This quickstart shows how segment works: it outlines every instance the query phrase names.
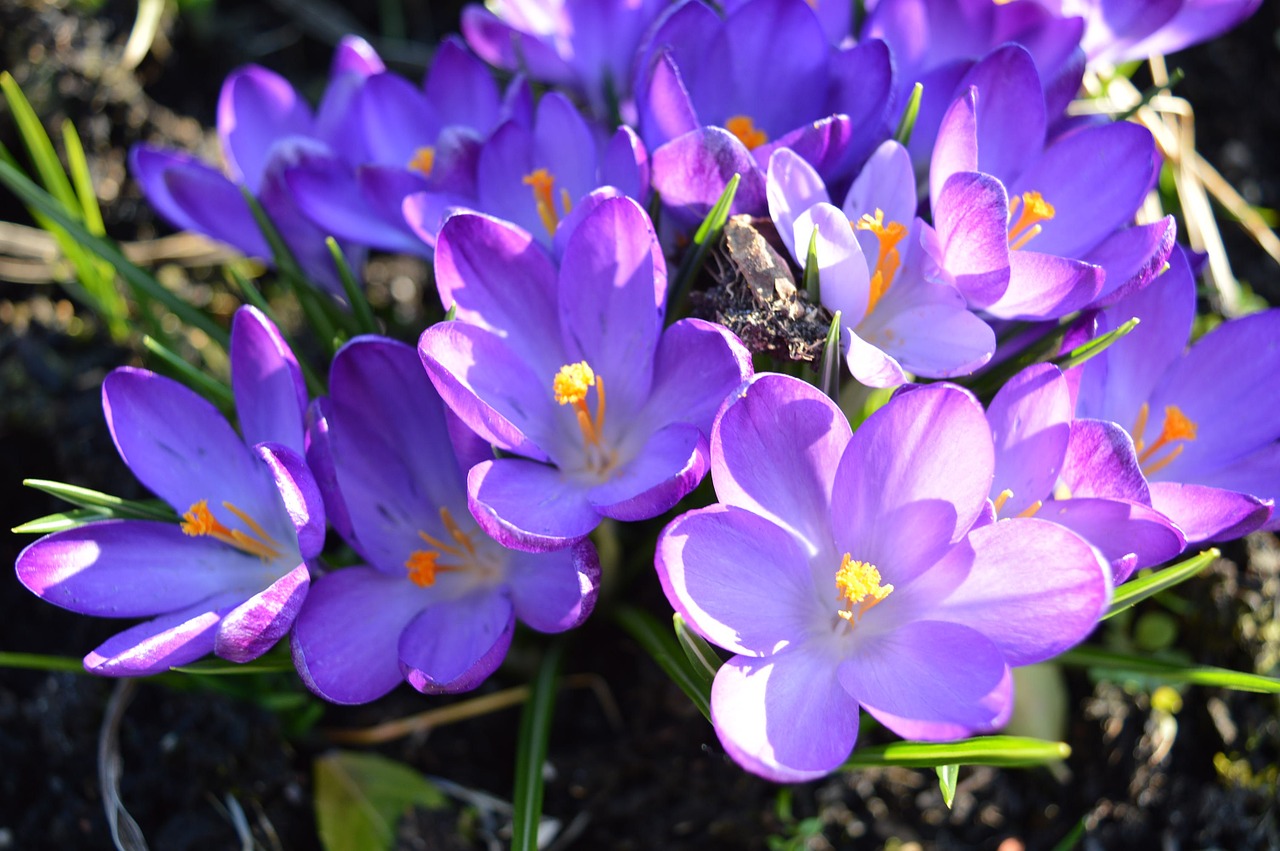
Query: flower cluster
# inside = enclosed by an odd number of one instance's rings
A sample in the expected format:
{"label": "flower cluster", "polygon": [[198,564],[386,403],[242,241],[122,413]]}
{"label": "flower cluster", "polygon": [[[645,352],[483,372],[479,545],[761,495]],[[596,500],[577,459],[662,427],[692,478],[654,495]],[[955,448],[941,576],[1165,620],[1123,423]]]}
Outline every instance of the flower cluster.
{"label": "flower cluster", "polygon": [[[460,38],[442,43],[421,87],[395,74],[358,38],[340,44],[324,96],[314,111],[281,76],[255,66],[231,74],[217,109],[225,172],[183,154],[141,145],[131,155],[135,177],[166,219],[263,258],[272,256],[246,195],[258,201],[307,275],[339,293],[327,235],[357,261],[370,249],[431,259],[442,320],[411,344],[371,334],[348,340],[330,362],[326,392],[313,398],[280,331],[253,307],[236,314],[229,351],[238,431],[196,392],[142,369],[119,368],[103,382],[103,405],[118,451],[143,484],[175,510],[174,520],[107,520],[54,532],[18,557],[18,578],[46,601],[86,614],[152,619],[124,631],[85,657],[88,670],[114,676],[148,675],[212,654],[236,663],[255,659],[285,636],[306,687],[334,703],[367,703],[404,682],[427,694],[474,689],[502,664],[518,622],[543,633],[575,628],[593,612],[602,576],[593,536],[600,524],[669,520],[652,547],[657,576],[671,605],[698,634],[733,654],[714,676],[711,718],[727,753],[748,769],[780,782],[818,777],[838,767],[854,746],[861,709],[902,737],[944,741],[1003,726],[1014,706],[1012,668],[1049,659],[1089,636],[1116,586],[1197,544],[1280,527],[1280,417],[1254,394],[1280,367],[1280,310],[1230,320],[1189,347],[1198,256],[1176,245],[1174,219],[1141,214],[1162,163],[1151,134],[1138,123],[1066,114],[1087,69],[1211,36],[1253,12],[1254,2],[1067,3],[1048,0],[877,0],[854,30],[850,3],[793,1],[508,0],[466,10]],[[847,410],[878,389],[893,393],[855,429],[837,402],[734,334],[754,322],[787,335],[802,314],[831,327],[827,369],[844,367]],[[723,198],[756,241],[748,258],[716,246],[719,273],[683,287],[699,273],[693,230]],[[1088,361],[1067,356],[1137,317],[1141,324]],[[325,530],[333,529],[353,566],[336,567]],[[685,501],[710,472],[715,503]]]}

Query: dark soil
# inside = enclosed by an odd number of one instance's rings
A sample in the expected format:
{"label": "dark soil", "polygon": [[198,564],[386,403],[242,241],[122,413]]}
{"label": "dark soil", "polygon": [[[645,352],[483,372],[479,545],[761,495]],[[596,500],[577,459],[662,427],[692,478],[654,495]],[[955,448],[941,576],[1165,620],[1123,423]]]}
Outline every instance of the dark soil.
{"label": "dark soil", "polygon": [[[1078,829],[1082,848],[1280,848],[1276,768],[1280,763],[1280,706],[1274,697],[1186,687],[1176,713],[1152,707],[1152,682],[1094,682],[1081,670],[1066,671],[1070,760],[1052,770],[963,769],[953,808],[944,807],[933,773],[904,770],[861,771],[785,790],[746,774],[725,757],[709,725],[609,616],[622,599],[665,619],[670,613],[645,564],[617,571],[593,619],[571,638],[565,673],[596,675],[600,690],[570,686],[560,692],[548,759],[545,815],[560,822],[553,848],[600,849],[1052,848]],[[207,152],[217,88],[230,68],[251,60],[274,67],[312,92],[321,86],[330,48],[309,4],[220,0],[210,14],[188,14],[166,27],[166,45],[129,77],[103,73],[126,39],[134,4],[109,2],[94,17],[39,0],[0,3],[0,61],[16,75],[49,127],[70,115],[83,135],[112,235],[141,240],[166,231],[140,201],[124,172],[124,152],[140,138]],[[211,686],[190,677],[141,682],[119,728],[122,799],[154,849],[317,848],[310,761],[333,746],[327,730],[363,727],[456,702],[403,689],[368,707],[328,708],[305,696],[291,676],[276,679],[224,678]],[[60,287],[0,282],[0,526],[8,527],[63,507],[18,483],[26,476],[69,481],[130,497],[142,495],[114,451],[102,420],[98,387],[107,370],[138,356],[110,345],[91,315],[75,306]],[[0,669],[0,849],[111,848],[98,780],[98,732],[117,683],[76,674]],[[1097,639],[1161,646],[1201,663],[1274,674],[1280,666],[1280,550],[1272,537],[1256,535],[1162,603],[1148,603]],[[1280,108],[1269,94],[1280,88],[1279,9],[1271,3],[1237,35],[1179,56],[1189,75],[1181,90],[1197,106],[1199,147],[1255,204],[1280,209],[1280,166],[1271,143],[1280,131]],[[450,806],[410,812],[398,827],[399,848],[468,849],[506,846],[518,711],[508,709],[379,746],[376,750],[443,782]],[[0,650],[79,657],[116,630],[111,622],[73,615],[35,600],[9,573],[0,580]],[[373,291],[409,326],[420,316],[421,267],[384,260],[371,274]],[[1237,273],[1273,303],[1280,304],[1280,273],[1263,252],[1225,228]],[[405,2],[406,32],[428,44],[451,26],[458,4]],[[506,665],[479,693],[528,683],[544,643],[520,635]],[[183,271],[180,284],[214,305],[235,306],[210,270]],[[377,4],[364,3],[342,13],[370,31],[378,30]],[[29,538],[0,534],[0,562],[9,564]],[[0,221],[26,221],[15,201],[0,192]],[[6,117],[0,137],[11,150],[18,146]]]}

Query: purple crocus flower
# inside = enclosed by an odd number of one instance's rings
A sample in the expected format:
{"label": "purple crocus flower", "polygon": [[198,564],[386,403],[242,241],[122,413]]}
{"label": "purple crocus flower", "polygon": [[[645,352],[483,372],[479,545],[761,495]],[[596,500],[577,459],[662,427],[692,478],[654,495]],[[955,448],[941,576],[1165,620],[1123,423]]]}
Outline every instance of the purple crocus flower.
{"label": "purple crocus flower", "polygon": [[531,119],[532,97],[522,77],[512,81],[504,96],[486,65],[455,37],[442,41],[421,88],[391,72],[375,73],[364,79],[351,100],[351,126],[344,130],[353,140],[348,149],[326,157],[314,157],[287,170],[285,177],[300,209],[324,232],[361,244],[385,250],[431,255],[435,232],[434,228],[425,242],[408,227],[402,210],[405,198],[416,193],[425,193],[417,203],[432,208],[434,220],[442,218],[451,206],[475,206],[477,162],[481,145],[501,122],[508,119],[527,125]]}
{"label": "purple crocus flower", "polygon": [[1035,0],[1038,4],[1062,17],[1079,16],[1086,24],[1080,44],[1091,63],[1115,64],[1169,54],[1211,39],[1229,30],[1253,14],[1261,4],[1261,0]]}
{"label": "purple crocus flower", "polygon": [[1170,268],[1150,286],[1128,296],[1098,317],[1100,334],[1135,316],[1142,322],[1134,331],[1080,368],[1076,415],[1113,422],[1129,433],[1118,443],[1131,466],[1150,482],[1151,505],[1176,523],[1189,543],[1236,538],[1258,528],[1280,529],[1280,521],[1270,518],[1275,499],[1280,496],[1280,423],[1270,405],[1259,403],[1258,396],[1280,370],[1280,310],[1270,310],[1226,322],[1186,350],[1195,313],[1195,282],[1182,249],[1170,255]]}
{"label": "purple crocus flower", "polygon": [[813,239],[823,306],[842,313],[842,339],[849,371],[859,382],[872,387],[894,387],[909,380],[909,373],[934,378],[968,374],[985,364],[997,347],[993,330],[967,308],[964,296],[950,283],[931,281],[924,273],[919,237],[922,222],[915,216],[916,200],[914,173],[905,147],[888,140],[871,157],[852,186],[842,210],[832,205],[817,171],[789,149],[776,150],[770,160],[767,187],[770,214],[784,243],[802,267]]}
{"label": "purple crocus flower", "polygon": [[1152,508],[1149,489],[1116,446],[1123,443],[1115,424],[1090,420],[1072,421],[1073,401],[1069,383],[1056,366],[1044,363],[1031,366],[1014,375],[993,398],[987,412],[995,448],[995,475],[990,492],[993,518],[1036,517],[1063,525],[1089,541],[1110,562],[1114,583],[1121,584],[1136,570],[1160,564],[1178,555],[1186,545],[1182,534],[1169,519]]}
{"label": "purple crocus flower", "polygon": [[913,739],[946,740],[1001,726],[1012,711],[1012,668],[1053,657],[1089,634],[1110,599],[1110,574],[1084,539],[1056,524],[1020,518],[977,526],[985,511],[994,468],[991,434],[979,402],[958,387],[938,384],[902,392],[852,433],[839,409],[818,390],[789,376],[761,375],[742,388],[717,419],[712,438],[712,475],[719,504],[684,514],[668,525],[659,538],[655,566],[670,603],[700,635],[736,654],[719,669],[711,690],[711,715],[718,737],[731,756],[749,770],[780,783],[811,779],[837,769],[856,742],[859,706],[898,735]]}
{"label": "purple crocus flower", "polygon": [[473,3],[462,10],[461,29],[473,50],[491,64],[508,71],[525,73],[535,80],[561,88],[586,101],[594,115],[602,120],[633,120],[630,90],[633,64],[638,45],[656,17],[672,0],[501,0],[484,7]]}
{"label": "purple crocus flower", "polygon": [[436,257],[436,278],[443,304],[457,306],[457,320],[427,328],[418,347],[430,377],[449,408],[504,456],[473,465],[468,476],[469,507],[482,528],[503,545],[536,552],[568,547],[585,537],[605,517],[638,521],[664,512],[696,486],[706,472],[706,435],[718,406],[750,371],[750,358],[741,343],[722,326],[684,318],[665,329],[666,266],[650,221],[636,201],[618,197],[601,200],[569,235],[558,267],[525,230],[476,213],[453,216],[442,229]]}
{"label": "purple crocus flower", "polygon": [[[319,554],[325,537],[322,498],[301,456],[281,442],[264,442],[250,448],[210,403],[179,383],[142,369],[123,367],[112,371],[103,382],[103,410],[119,453],[141,482],[183,516],[182,524],[137,520],[107,520],[44,536],[20,553],[16,567],[20,582],[46,601],[83,614],[152,619],[119,633],[85,657],[86,670],[111,677],[155,674],[212,653],[230,661],[245,662],[260,656],[287,632],[307,593],[310,578],[306,560]],[[290,354],[273,326],[259,314],[249,309],[237,315],[233,331],[233,380],[247,439],[290,440],[301,433],[301,382]],[[247,369],[240,361],[246,352],[264,359]]]}
{"label": "purple crocus flower", "polygon": [[971,305],[1001,319],[1054,319],[1145,284],[1157,273],[1172,245],[1173,218],[1142,228],[1121,229],[1132,220],[1153,181],[1158,164],[1153,139],[1146,129],[1126,121],[1076,128],[1046,142],[1044,101],[1032,58],[1017,44],[994,51],[971,71],[972,86],[949,108],[935,144],[929,178],[934,230],[926,232],[925,246],[943,274],[955,283]]}
{"label": "purple crocus flower", "polygon": [[815,12],[805,0],[753,0],[740,4],[723,18],[702,0],[684,0],[664,15],[644,47],[638,72],[637,99],[641,136],[652,152],[655,190],[682,221],[697,221],[718,199],[735,172],[743,176],[731,212],[761,214],[765,209],[765,170],[773,150],[789,147],[813,165],[827,182],[849,179],[860,162],[889,134],[886,118],[893,70],[887,47],[877,40],[839,49],[831,46]]}
{"label": "purple crocus flower", "polygon": [[382,696],[403,681],[426,693],[458,692],[476,687],[503,662],[517,619],[542,632],[558,632],[581,624],[594,605],[600,570],[595,550],[587,540],[555,553],[525,553],[505,549],[479,529],[467,508],[466,473],[471,465],[492,456],[491,448],[449,413],[434,390],[413,347],[379,337],[361,337],[341,348],[331,367],[330,397],[322,401],[312,426],[310,459],[333,472],[335,488],[325,498],[349,519],[341,533],[367,564],[334,571],[315,581],[291,635],[294,660],[307,686],[325,699],[339,703],[364,703]]}
{"label": "purple crocus flower", "polygon": [[[567,218],[589,193],[609,185],[643,203],[649,193],[648,157],[644,146],[631,128],[620,127],[601,150],[596,131],[565,96],[551,91],[540,99],[532,123],[509,119],[498,127],[477,153],[475,198],[467,207],[505,219],[533,233],[545,245],[551,245],[561,221]],[[412,196],[404,206],[405,215],[414,232],[423,240],[434,240],[443,219],[429,194]]]}
{"label": "purple crocus flower", "polygon": [[316,115],[284,78],[262,67],[250,66],[234,71],[223,84],[219,101],[217,123],[226,174],[187,154],[146,145],[136,145],[130,152],[131,170],[151,204],[175,227],[196,231],[226,243],[251,256],[270,258],[272,253],[240,191],[243,186],[258,200],[305,271],[324,287],[340,294],[342,288],[324,239],[326,235],[300,210],[285,180],[286,171],[312,159],[327,159],[342,150],[349,132],[353,90],[364,77],[382,71],[382,64],[364,41],[350,37],[341,43],[334,59],[329,88]]}

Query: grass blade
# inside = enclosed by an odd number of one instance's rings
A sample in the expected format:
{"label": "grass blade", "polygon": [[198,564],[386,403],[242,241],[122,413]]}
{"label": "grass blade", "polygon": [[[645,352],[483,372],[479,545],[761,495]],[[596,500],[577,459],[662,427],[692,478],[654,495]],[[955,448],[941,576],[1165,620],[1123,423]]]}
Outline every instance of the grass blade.
{"label": "grass blade", "polygon": [[356,280],[349,263],[336,240],[331,236],[326,238],[326,245],[335,263],[345,293],[352,310],[358,333],[367,334],[379,334],[379,328],[367,298]]}
{"label": "grass blade", "polygon": [[691,630],[680,613],[674,613],[673,624],[677,640],[690,665],[691,670],[699,675],[705,681],[705,685],[708,690],[716,674],[722,663],[720,658],[711,645]]}
{"label": "grass blade", "polygon": [[1211,666],[1186,665],[1181,663],[1082,646],[1068,651],[1055,658],[1056,662],[1077,667],[1084,667],[1112,678],[1124,674],[1138,675],[1169,683],[1179,683],[1224,688],[1237,691],[1271,694],[1280,694],[1280,679]]}
{"label": "grass blade", "polygon": [[158,358],[185,384],[210,401],[225,414],[235,411],[234,395],[231,388],[189,363],[162,343],[149,335],[143,335],[143,345],[150,353]]}
{"label": "grass blade", "polygon": [[1220,551],[1215,548],[1210,548],[1184,561],[1155,572],[1147,576],[1132,580],[1123,584],[1115,591],[1112,602],[1102,619],[1109,618],[1147,598],[1177,585],[1195,576],[1220,555]]}
{"label": "grass blade", "polygon": [[1079,365],[1100,354],[1136,328],[1140,322],[1139,317],[1134,317],[1106,334],[1088,341],[1066,354],[1050,361],[1064,370]]}
{"label": "grass blade", "polygon": [[565,647],[563,640],[555,640],[551,645],[543,659],[532,687],[531,695],[522,713],[517,750],[515,785],[513,796],[513,824],[512,851],[535,851],[538,847],[538,833],[544,792],[543,767],[546,760],[558,678]]}
{"label": "grass blade", "polygon": [[0,652],[0,669],[6,668],[65,672],[85,674],[84,665],[82,659],[48,655],[12,652]]}
{"label": "grass blade", "polygon": [[177,516],[169,509],[141,502],[125,500],[121,498],[82,487],[56,481],[37,479],[24,479],[23,485],[43,492],[82,508],[93,509],[102,509],[110,512],[111,517],[120,518],[153,520],[176,522]]}
{"label": "grass blade", "polygon": [[1024,737],[1006,736],[983,736],[947,743],[900,742],[857,749],[844,764],[844,768],[857,768],[895,766],[922,768],[934,768],[947,765],[988,765],[1002,767],[1017,767],[1039,765],[1065,759],[1070,755],[1070,747],[1065,743]]}
{"label": "grass blade", "polygon": [[728,182],[721,196],[695,232],[691,248],[686,254],[671,285],[667,307],[667,322],[673,321],[679,314],[679,310],[692,286],[693,282],[701,271],[713,246],[719,242],[741,179],[741,174],[735,174]]}
{"label": "grass blade", "polygon": [[112,518],[111,513],[101,509],[91,508],[85,508],[48,515],[29,521],[11,529],[13,534],[35,534],[44,535],[76,528],[92,522]]}

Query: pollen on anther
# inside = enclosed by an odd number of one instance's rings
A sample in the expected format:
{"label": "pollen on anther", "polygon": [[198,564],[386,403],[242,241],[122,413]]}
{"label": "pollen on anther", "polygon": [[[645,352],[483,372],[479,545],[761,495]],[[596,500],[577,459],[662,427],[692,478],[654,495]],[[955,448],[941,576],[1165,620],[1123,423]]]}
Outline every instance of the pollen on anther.
{"label": "pollen on anther", "polygon": [[741,141],[748,150],[752,150],[765,144],[768,140],[767,134],[756,126],[751,118],[745,115],[735,115],[726,120],[724,127]]}
{"label": "pollen on anther", "polygon": [[435,584],[437,569],[438,553],[426,550],[414,550],[404,564],[410,580],[419,587],[429,587]]}
{"label": "pollen on anther", "polygon": [[882,584],[882,578],[877,568],[872,564],[852,559],[851,554],[845,554],[836,576],[836,584],[840,602],[844,607],[837,613],[845,620],[854,622],[866,612],[884,599],[895,589],[892,584]]}
{"label": "pollen on anther", "polygon": [[575,404],[584,400],[589,389],[595,385],[596,377],[593,371],[586,361],[582,361],[577,363],[565,365],[557,373],[553,382],[553,389],[556,400],[560,405]]}
{"label": "pollen on anther", "polygon": [[408,169],[417,171],[425,176],[430,176],[434,167],[435,153],[434,147],[430,146],[424,146],[416,149],[413,156],[408,165]]}

